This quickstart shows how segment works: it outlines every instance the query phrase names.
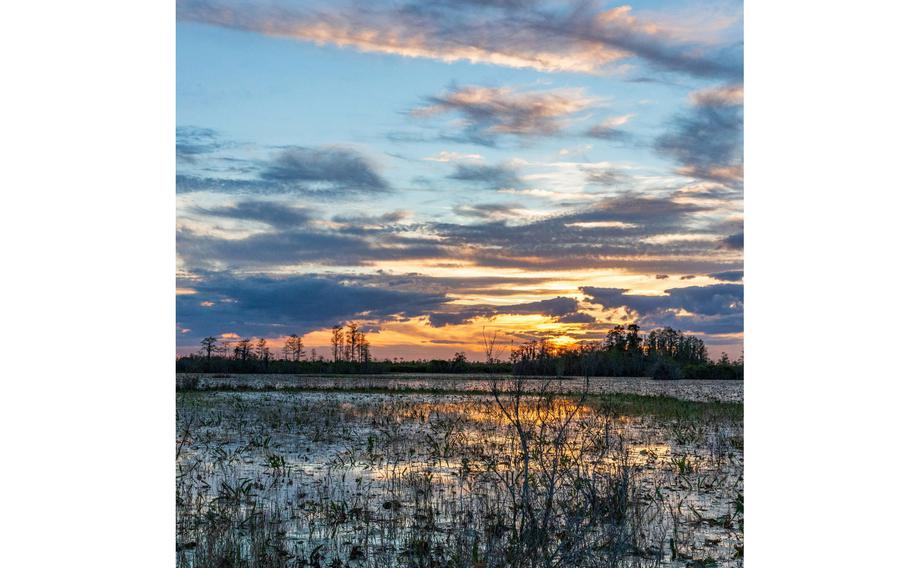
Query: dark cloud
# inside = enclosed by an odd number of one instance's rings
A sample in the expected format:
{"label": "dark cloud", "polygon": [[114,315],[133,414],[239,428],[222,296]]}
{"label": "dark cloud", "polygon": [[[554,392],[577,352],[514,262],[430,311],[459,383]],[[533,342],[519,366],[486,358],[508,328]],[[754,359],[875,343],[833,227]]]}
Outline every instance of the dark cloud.
{"label": "dark cloud", "polygon": [[185,228],[177,232],[178,255],[189,269],[276,269],[308,263],[329,266],[363,266],[386,260],[433,260],[437,262],[507,268],[538,269],[571,269],[610,268],[656,274],[710,273],[741,268],[714,240],[651,239],[666,234],[684,234],[698,229],[699,214],[711,210],[702,205],[665,199],[627,196],[607,198],[583,208],[516,224],[518,206],[503,204],[464,205],[455,209],[460,214],[485,220],[478,223],[404,222],[405,213],[336,215],[329,224],[313,218],[311,212],[273,202],[242,201],[232,206],[209,208],[197,207],[190,212],[267,223],[275,230],[238,237],[224,237]]}
{"label": "dark cloud", "polygon": [[627,294],[628,290],[613,288],[584,287],[580,289],[589,297],[591,302],[599,304],[607,309],[624,308],[637,312],[640,323],[646,326],[669,326],[693,332],[714,333],[740,333],[743,328],[743,286],[739,284],[719,284],[700,287],[696,286],[668,289],[663,296],[648,296]]}
{"label": "dark cloud", "polygon": [[306,225],[312,220],[312,213],[304,208],[294,207],[279,203],[267,201],[243,201],[234,205],[222,207],[207,208],[201,207],[193,207],[188,210],[192,213],[203,215],[264,223],[274,227],[283,229],[301,227]]}
{"label": "dark cloud", "polygon": [[[301,193],[312,196],[335,197],[341,195],[361,194],[368,195],[390,191],[390,185],[378,172],[372,162],[354,149],[334,146],[311,147],[285,147],[269,160],[232,159],[224,156],[208,164],[202,173],[190,171],[178,171],[176,178],[176,189],[178,193],[208,191],[224,193],[269,195],[274,194]],[[178,152],[191,152],[192,160],[183,159],[189,165],[208,152],[197,147],[188,150],[188,143],[181,148],[178,136]]]}
{"label": "dark cloud", "polygon": [[451,179],[466,182],[489,189],[518,188],[523,185],[515,169],[504,164],[496,165],[471,164],[459,163],[453,173],[447,176]]}
{"label": "dark cloud", "polygon": [[736,234],[730,235],[724,238],[721,242],[721,246],[725,248],[737,250],[742,250],[744,247],[744,233],[741,232]]}
{"label": "dark cloud", "polygon": [[574,312],[578,309],[578,303],[576,299],[560,296],[554,298],[533,302],[500,307],[498,309],[500,313],[517,314],[527,315],[532,314],[540,314],[548,316],[564,316]]}
{"label": "dark cloud", "polygon": [[355,225],[386,225],[398,223],[404,220],[408,217],[408,211],[398,210],[377,215],[366,215],[362,214],[348,215],[337,215],[333,217],[333,221],[341,223],[345,223]]}
{"label": "dark cloud", "polygon": [[444,295],[346,283],[343,277],[303,275],[283,277],[254,276],[238,277],[222,273],[211,273],[189,284],[197,293],[190,295],[180,295],[177,299],[177,319],[179,327],[191,330],[188,334],[180,334],[181,341],[192,342],[209,335],[236,333],[242,336],[259,336],[272,337],[293,333],[301,334],[330,326],[349,319],[370,319],[378,322],[411,318],[439,308],[446,300]]}
{"label": "dark cloud", "polygon": [[648,245],[641,242],[641,237],[672,232],[684,232],[691,215],[709,210],[703,206],[666,200],[625,195],[620,197],[607,198],[583,208],[518,225],[511,225],[501,221],[464,225],[437,223],[431,227],[438,234],[457,244],[474,245],[512,251],[518,256],[557,249],[560,256],[573,253],[614,252],[629,251],[631,246],[638,250],[660,246],[667,251],[666,245]]}
{"label": "dark cloud", "polygon": [[669,275],[665,274],[659,274],[655,275],[655,278],[659,280],[668,279],[669,277]]}
{"label": "dark cloud", "polygon": [[348,148],[327,146],[318,148],[296,147],[285,148],[260,174],[261,179],[293,186],[297,185],[313,190],[334,192],[348,190],[371,192],[384,191],[389,189],[387,182],[378,174],[374,166],[358,152]]}
{"label": "dark cloud", "polygon": [[332,230],[326,230],[309,227],[298,229],[253,234],[242,238],[225,238],[201,234],[185,229],[177,231],[177,250],[180,257],[190,268],[276,268],[297,265],[303,263],[317,263],[329,266],[353,266],[368,265],[381,260],[410,260],[445,257],[449,255],[445,248],[430,240],[413,238],[403,239],[394,234],[382,232],[369,232],[354,226]]}
{"label": "dark cloud", "polygon": [[741,86],[731,86],[694,93],[693,106],[685,113],[676,116],[669,125],[669,131],[655,140],[655,147],[658,152],[668,156],[680,164],[680,173],[699,178],[738,185],[742,181],[743,169],[743,111]]}
{"label": "dark cloud", "polygon": [[697,273],[714,272],[732,268],[730,261],[711,241],[698,240],[648,241],[647,237],[691,232],[690,225],[699,214],[710,210],[707,206],[664,199],[627,195],[619,197],[612,197],[579,209],[522,224],[510,224],[503,220],[493,220],[475,224],[433,223],[425,228],[438,236],[464,259],[484,266],[542,269],[612,268],[661,273]]}
{"label": "dark cloud", "polygon": [[725,271],[713,273],[708,275],[712,278],[723,281],[734,282],[741,281],[743,278],[743,270],[732,270],[730,271]]}
{"label": "dark cloud", "polygon": [[580,312],[575,312],[558,317],[558,322],[565,323],[591,324],[596,322],[596,318],[592,315]]}

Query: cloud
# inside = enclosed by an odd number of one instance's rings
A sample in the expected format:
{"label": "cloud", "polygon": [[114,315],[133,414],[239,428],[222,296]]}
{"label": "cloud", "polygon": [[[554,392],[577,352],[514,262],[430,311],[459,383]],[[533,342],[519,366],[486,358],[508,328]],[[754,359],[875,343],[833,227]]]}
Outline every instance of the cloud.
{"label": "cloud", "polygon": [[721,247],[736,250],[742,250],[744,247],[744,233],[741,232],[736,234],[730,235],[721,240]]}
{"label": "cloud", "polygon": [[715,272],[731,268],[730,253],[719,252],[717,241],[709,238],[693,239],[664,239],[656,237],[691,233],[700,215],[711,211],[710,207],[663,198],[649,198],[627,194],[622,196],[605,198],[586,207],[520,224],[508,223],[501,218],[475,224],[433,223],[424,226],[465,260],[483,266],[506,268],[539,269],[589,269],[593,267],[632,270],[655,273],[696,273]]}
{"label": "cloud", "polygon": [[494,219],[520,217],[526,209],[520,204],[514,203],[483,203],[481,204],[459,205],[454,207],[453,210],[456,214],[466,217],[470,217],[486,219]]}
{"label": "cloud", "polygon": [[[281,149],[270,158],[265,160],[222,157],[217,162],[210,161],[197,171],[178,170],[176,178],[177,193],[188,193],[206,191],[225,193],[263,195],[299,193],[317,197],[330,197],[355,194],[371,195],[391,191],[388,182],[381,176],[372,162],[355,149],[341,146],[329,146],[309,147],[289,146]],[[181,147],[178,135],[178,152],[190,152],[193,161],[183,160],[187,166],[195,164],[208,150],[198,148],[186,143]],[[219,148],[228,146],[223,142],[218,142]],[[229,168],[224,168],[224,161],[231,164]]]}
{"label": "cloud", "polygon": [[224,238],[183,229],[177,231],[177,249],[179,257],[191,268],[207,269],[234,268],[267,268],[274,269],[308,263],[316,263],[328,266],[356,266],[369,265],[381,260],[416,260],[448,257],[452,254],[437,241],[410,237],[402,237],[390,230],[369,230],[354,224],[332,230],[313,227],[252,234],[241,238]]}
{"label": "cloud", "polygon": [[196,162],[198,156],[215,152],[223,146],[215,131],[211,129],[192,126],[178,126],[176,130],[176,157],[178,161],[192,164]]}
{"label": "cloud", "polygon": [[313,211],[276,202],[247,200],[221,207],[190,207],[189,213],[269,224],[272,229],[239,236],[222,234],[197,226],[183,226],[177,233],[178,256],[186,269],[225,270],[282,270],[303,265],[342,266],[369,266],[388,261],[429,261],[470,266],[547,270],[598,269],[628,270],[654,274],[704,274],[740,268],[741,263],[728,248],[718,246],[728,226],[706,233],[703,218],[712,208],[696,203],[628,194],[601,199],[584,207],[546,216],[529,216],[520,203],[485,203],[456,205],[452,210],[460,216],[481,220],[475,223],[407,221],[407,211],[370,214],[359,212],[335,215],[331,220],[318,219]]}
{"label": "cloud", "polygon": [[460,306],[450,307],[446,312],[437,312],[429,314],[429,324],[434,327],[441,327],[449,325],[461,325],[480,317],[491,317],[499,314],[520,315],[541,315],[558,318],[572,316],[578,309],[578,301],[572,298],[559,296],[550,299],[518,304],[499,306],[488,305]]}
{"label": "cloud", "polygon": [[450,90],[437,96],[427,98],[427,104],[411,111],[412,116],[425,118],[453,112],[460,115],[463,128],[460,136],[450,138],[487,145],[495,145],[497,138],[504,135],[528,138],[558,135],[564,130],[570,117],[596,104],[597,100],[584,94],[582,89],[558,89],[546,91],[520,92],[508,87],[491,87],[467,86]]}
{"label": "cloud", "polygon": [[626,131],[622,130],[620,127],[628,122],[632,115],[624,115],[615,117],[609,118],[590,128],[586,131],[586,135],[590,137],[606,140],[623,140],[628,139],[629,135]]}
{"label": "cloud", "polygon": [[[302,275],[282,277],[260,276],[237,277],[224,273],[208,273],[200,280],[191,283],[196,294],[177,296],[177,326],[193,331],[191,338],[181,337],[180,341],[192,341],[208,335],[218,335],[229,332],[245,336],[275,337],[292,333],[302,334],[352,319],[368,319],[380,322],[405,318],[413,318],[438,308],[447,301],[444,295],[347,283],[340,277]],[[212,304],[204,307],[204,301]]]}
{"label": "cloud", "polygon": [[[320,8],[283,2],[267,4],[227,0],[180,0],[177,9],[177,19],[289,38],[321,45],[328,44],[367,52],[433,59],[446,62],[464,61],[550,72],[562,71],[599,74],[609,70],[622,71],[622,66],[638,60],[657,71],[679,73],[700,77],[740,78],[742,74],[741,40],[719,45],[691,39],[707,26],[703,21],[692,31],[666,26],[657,21],[644,21],[633,15],[628,5],[604,10],[599,2],[583,0],[556,5],[504,0],[484,2],[448,0],[420,3],[397,1],[354,2],[344,6],[327,2]],[[741,25],[738,20],[723,16],[720,21]]]}
{"label": "cloud", "polygon": [[405,210],[397,210],[376,215],[354,214],[356,215],[337,215],[333,217],[333,221],[353,225],[388,225],[398,223],[406,219],[410,216],[410,212]]}
{"label": "cloud", "polygon": [[558,318],[559,323],[592,324],[597,322],[596,318],[592,315],[580,312],[576,312],[574,313],[566,314]]}
{"label": "cloud", "polygon": [[495,165],[474,164],[458,163],[454,172],[447,177],[451,179],[470,183],[490,189],[517,188],[524,186],[522,182],[514,168],[505,164]]}
{"label": "cloud", "polygon": [[188,210],[195,214],[233,219],[245,221],[253,221],[267,224],[277,228],[285,229],[306,226],[312,219],[312,213],[304,208],[292,207],[279,203],[267,201],[242,201],[234,205],[210,208],[198,207],[192,207]]}
{"label": "cloud", "polygon": [[742,83],[709,88],[697,91],[691,94],[690,99],[695,106],[709,106],[713,107],[726,106],[742,106],[744,99],[744,91]]}
{"label": "cloud", "polygon": [[642,325],[655,327],[669,326],[693,332],[714,333],[741,333],[743,328],[743,286],[739,284],[719,284],[707,286],[694,286],[669,289],[661,296],[651,296],[627,294],[628,290],[615,288],[582,287],[581,291],[587,295],[591,302],[602,305],[605,309],[625,308],[638,313],[638,320]]}
{"label": "cloud", "polygon": [[695,92],[691,97],[693,105],[687,112],[677,115],[669,124],[669,131],[657,138],[655,148],[658,152],[674,159],[679,165],[678,174],[737,185],[741,184],[743,176],[743,113],[741,84]]}
{"label": "cloud", "polygon": [[288,147],[260,172],[260,179],[291,185],[299,185],[311,190],[326,191],[352,190],[370,192],[381,192],[389,189],[387,182],[378,174],[373,164],[356,151],[348,148],[331,146],[313,148],[301,147]]}
{"label": "cloud", "polygon": [[709,274],[708,276],[717,280],[725,281],[730,282],[737,282],[742,280],[744,272],[741,270],[732,270],[730,271],[725,271]]}
{"label": "cloud", "polygon": [[625,174],[615,169],[609,168],[583,168],[587,182],[608,187],[620,185],[625,182],[627,178]]}
{"label": "cloud", "polygon": [[485,158],[482,155],[474,153],[468,154],[450,151],[440,151],[435,155],[422,158],[423,160],[443,163],[465,161],[481,161]]}

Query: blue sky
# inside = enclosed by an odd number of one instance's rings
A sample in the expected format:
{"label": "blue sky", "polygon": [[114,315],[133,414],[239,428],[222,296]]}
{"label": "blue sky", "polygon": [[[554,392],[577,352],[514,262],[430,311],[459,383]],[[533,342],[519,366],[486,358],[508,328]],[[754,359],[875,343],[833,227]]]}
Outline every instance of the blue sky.
{"label": "blue sky", "polygon": [[310,347],[322,349],[332,324],[356,320],[366,327],[378,356],[450,356],[456,349],[476,353],[479,330],[493,326],[517,341],[544,336],[560,344],[596,339],[613,325],[637,322],[645,328],[668,325],[703,336],[715,355],[722,349],[738,355],[742,347],[742,7],[734,2],[549,3],[530,0],[406,2],[242,2],[178,1],[177,51],[178,351],[194,350],[202,336],[261,337],[277,343],[290,333],[302,334]]}

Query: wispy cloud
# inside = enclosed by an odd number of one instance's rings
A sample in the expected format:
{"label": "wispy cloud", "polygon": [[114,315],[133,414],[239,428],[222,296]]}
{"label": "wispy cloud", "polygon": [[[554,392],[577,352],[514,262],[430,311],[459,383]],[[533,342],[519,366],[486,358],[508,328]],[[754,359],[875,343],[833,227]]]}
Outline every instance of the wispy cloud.
{"label": "wispy cloud", "polygon": [[490,189],[517,188],[524,185],[519,176],[516,169],[507,164],[491,165],[468,163],[458,163],[454,172],[447,177],[451,179],[469,183],[482,187]]}
{"label": "wispy cloud", "polygon": [[208,208],[198,206],[189,208],[189,212],[200,215],[263,223],[281,229],[300,227],[307,225],[312,218],[312,213],[307,209],[296,207],[290,207],[283,204],[266,201],[241,201],[234,205]]}
{"label": "wispy cloud", "polygon": [[439,0],[419,4],[407,1],[375,1],[367,2],[300,4],[281,2],[266,5],[240,0],[179,0],[178,19],[290,38],[302,41],[353,48],[361,51],[433,59],[447,62],[464,61],[550,72],[557,71],[601,73],[628,61],[641,60],[654,69],[703,77],[740,77],[742,72],[739,45],[719,46],[692,41],[694,34],[654,21],[644,21],[633,15],[629,5],[604,9],[600,3],[586,0],[562,4],[512,1],[474,2]]}
{"label": "wispy cloud", "polygon": [[570,117],[597,104],[597,99],[586,95],[582,89],[557,89],[542,91],[519,91],[509,87],[466,86],[453,88],[446,92],[426,99],[426,104],[410,111],[413,116],[424,118],[447,113],[455,113],[461,117],[462,128],[461,139],[492,146],[498,137],[508,135],[524,138],[556,135],[562,133]]}
{"label": "wispy cloud", "polygon": [[368,266],[397,261],[467,262],[475,266],[529,269],[588,269],[595,267],[663,273],[708,273],[740,268],[734,253],[717,245],[725,233],[695,233],[700,216],[711,211],[705,206],[665,199],[624,196],[603,199],[581,209],[529,219],[520,205],[491,203],[455,206],[455,214],[482,220],[472,224],[404,221],[407,213],[398,211],[374,215],[363,214],[335,215],[330,222],[315,217],[313,212],[276,202],[260,203],[245,201],[230,206],[190,208],[191,213],[267,223],[272,230],[226,236],[186,226],[177,232],[178,256],[189,269],[281,270],[306,264],[331,267]]}
{"label": "wispy cloud", "polygon": [[179,162],[195,163],[198,156],[211,153],[216,151],[222,147],[222,143],[217,134],[213,129],[203,128],[191,126],[178,126],[176,132],[176,157]]}
{"label": "wispy cloud", "polygon": [[634,115],[628,114],[626,115],[612,117],[602,121],[587,130],[586,135],[593,138],[597,138],[607,140],[620,140],[629,137],[628,133],[621,129]]}
{"label": "wispy cloud", "polygon": [[480,203],[476,204],[465,204],[454,207],[453,211],[457,214],[466,217],[478,218],[490,220],[495,219],[519,217],[523,215],[526,210],[521,204],[513,203]]}
{"label": "wispy cloud", "polygon": [[740,184],[743,178],[743,99],[742,85],[730,85],[696,92],[691,95],[692,106],[684,113],[678,115],[671,121],[668,131],[655,141],[656,150],[679,162],[679,174],[727,183]]}
{"label": "wispy cloud", "polygon": [[[187,170],[177,174],[176,185],[178,194],[205,191],[242,194],[262,194],[303,193],[312,195],[333,196],[345,194],[374,194],[391,191],[390,185],[380,173],[376,164],[355,148],[333,145],[312,147],[289,146],[278,149],[268,159],[236,158],[233,162],[242,163],[242,167],[213,168],[211,164],[199,171]],[[183,160],[190,166],[215,149],[227,147],[228,143],[217,138],[212,131],[205,131],[201,134],[185,135],[178,127],[178,152],[182,151],[187,155]]]}

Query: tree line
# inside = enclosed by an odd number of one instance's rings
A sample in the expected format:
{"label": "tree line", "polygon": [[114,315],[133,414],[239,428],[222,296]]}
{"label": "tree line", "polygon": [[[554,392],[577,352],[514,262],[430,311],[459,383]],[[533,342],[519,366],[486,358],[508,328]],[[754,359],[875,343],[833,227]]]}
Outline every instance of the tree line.
{"label": "tree line", "polygon": [[556,347],[547,339],[532,340],[511,351],[512,373],[516,375],[560,376],[620,376],[641,377],[648,376],[657,379],[678,379],[685,378],[742,380],[744,366],[742,358],[732,362],[725,353],[715,362],[708,357],[706,346],[700,338],[680,332],[669,327],[652,330],[644,337],[638,325],[632,324],[627,326],[615,326],[600,342],[584,342],[568,347]]}
{"label": "tree line", "polygon": [[177,371],[187,373],[267,373],[336,374],[355,373],[507,373],[526,376],[615,376],[650,377],[658,379],[723,379],[742,380],[744,369],[742,357],[734,361],[724,354],[716,361],[709,359],[703,340],[670,328],[655,329],[643,336],[638,325],[617,326],[608,332],[601,341],[580,343],[566,347],[555,346],[549,339],[535,339],[511,348],[507,362],[489,354],[486,361],[469,361],[464,352],[458,352],[450,359],[373,359],[365,332],[355,323],[333,326],[330,336],[330,357],[326,358],[313,348],[308,353],[301,337],[293,333],[286,339],[279,354],[274,355],[264,339],[243,338],[230,342],[211,337],[204,338],[197,353],[177,358]]}

